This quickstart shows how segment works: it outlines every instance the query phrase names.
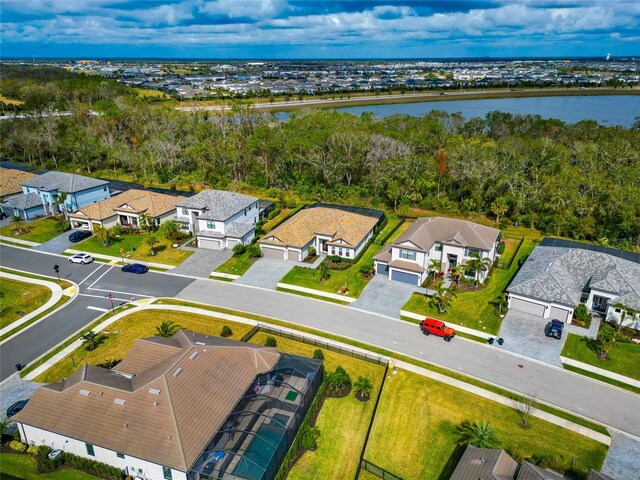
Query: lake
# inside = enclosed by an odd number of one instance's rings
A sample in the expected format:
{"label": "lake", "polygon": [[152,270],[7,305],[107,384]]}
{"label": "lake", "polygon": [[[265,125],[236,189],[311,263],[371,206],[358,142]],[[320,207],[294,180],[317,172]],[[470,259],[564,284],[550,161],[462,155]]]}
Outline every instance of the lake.
{"label": "lake", "polygon": [[[384,104],[336,108],[336,111],[359,115],[363,112],[371,112],[380,117],[398,114],[421,116],[433,110],[439,110],[451,113],[461,112],[466,119],[476,117],[484,117],[488,112],[497,110],[514,114],[536,114],[546,118],[556,118],[568,123],[576,123],[583,120],[595,120],[604,125],[620,125],[628,128],[633,124],[635,117],[640,116],[640,95],[608,95],[606,96],[569,96],[526,98],[511,98],[408,103],[396,104]],[[278,115],[281,120],[288,118],[288,112],[280,112]]]}

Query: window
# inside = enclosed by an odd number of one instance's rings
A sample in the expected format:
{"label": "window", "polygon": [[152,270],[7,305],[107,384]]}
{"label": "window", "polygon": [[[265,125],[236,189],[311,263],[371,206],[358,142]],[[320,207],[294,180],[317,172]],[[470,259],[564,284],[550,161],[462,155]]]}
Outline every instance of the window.
{"label": "window", "polygon": [[181,208],[181,211],[182,215],[187,216],[188,216],[188,209],[186,208]]}
{"label": "window", "polygon": [[171,469],[167,467],[163,467],[163,471],[164,479],[167,480],[172,480],[172,473]]}
{"label": "window", "polygon": [[467,248],[466,256],[471,257],[476,256],[479,258],[481,258],[481,251],[478,249],[471,248]]}
{"label": "window", "polygon": [[617,308],[614,310],[617,314],[621,313],[621,309]]}
{"label": "window", "polygon": [[207,224],[207,229],[215,229],[215,222],[213,221],[207,221],[206,226]]}
{"label": "window", "polygon": [[331,250],[331,255],[335,255],[336,253],[336,251],[334,247],[332,247]]}
{"label": "window", "polygon": [[438,242],[436,242],[435,245],[435,251],[437,252],[441,252],[442,250],[442,243]]}
{"label": "window", "polygon": [[416,261],[416,252],[408,250],[401,249],[400,252],[400,257],[403,259]]}
{"label": "window", "polygon": [[345,251],[345,257],[349,258],[348,257],[350,256],[350,252],[347,248]]}
{"label": "window", "polygon": [[91,444],[87,443],[85,444],[86,446],[87,454],[91,456],[95,456],[94,446]]}
{"label": "window", "polygon": [[117,452],[116,454],[118,458],[124,459],[125,457],[126,456],[122,453]]}
{"label": "window", "polygon": [[341,247],[339,248],[338,249],[338,255],[341,256],[343,255],[343,251]]}

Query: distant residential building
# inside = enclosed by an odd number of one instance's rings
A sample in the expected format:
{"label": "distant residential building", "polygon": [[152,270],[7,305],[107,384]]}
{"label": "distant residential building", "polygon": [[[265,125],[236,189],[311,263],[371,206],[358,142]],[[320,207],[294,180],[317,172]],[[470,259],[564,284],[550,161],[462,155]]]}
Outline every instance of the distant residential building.
{"label": "distant residential building", "polygon": [[24,219],[29,219],[40,214],[43,208],[42,203],[39,196],[24,196],[21,183],[37,176],[36,174],[26,171],[9,168],[0,168],[0,209],[6,216],[18,216]]}

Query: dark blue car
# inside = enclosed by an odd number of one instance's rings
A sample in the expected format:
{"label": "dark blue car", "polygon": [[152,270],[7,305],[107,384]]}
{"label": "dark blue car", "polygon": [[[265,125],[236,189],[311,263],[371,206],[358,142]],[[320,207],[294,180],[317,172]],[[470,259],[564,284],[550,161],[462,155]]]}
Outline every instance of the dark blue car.
{"label": "dark blue car", "polygon": [[545,330],[545,336],[557,339],[561,339],[563,330],[564,324],[563,322],[556,319],[554,319],[546,325]]}
{"label": "dark blue car", "polygon": [[77,230],[79,231],[75,231],[69,235],[69,241],[73,243],[77,243],[83,240],[92,236],[91,232],[87,230]]}
{"label": "dark blue car", "polygon": [[122,267],[122,272],[127,272],[139,274],[143,274],[147,272],[148,271],[148,267],[142,264],[136,263],[132,263],[134,264],[128,264]]}
{"label": "dark blue car", "polygon": [[8,418],[9,418],[21,411],[26,405],[28,402],[28,400],[22,400],[13,404],[6,410],[6,414]]}

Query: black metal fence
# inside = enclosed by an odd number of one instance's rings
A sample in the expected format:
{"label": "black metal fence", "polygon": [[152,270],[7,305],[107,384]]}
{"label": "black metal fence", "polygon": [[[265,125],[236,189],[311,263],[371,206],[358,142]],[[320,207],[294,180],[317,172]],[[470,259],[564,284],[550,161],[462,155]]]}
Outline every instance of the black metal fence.
{"label": "black metal fence", "polygon": [[366,471],[384,480],[403,480],[402,477],[397,476],[386,470],[364,459],[361,459],[359,471]]}

